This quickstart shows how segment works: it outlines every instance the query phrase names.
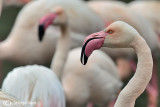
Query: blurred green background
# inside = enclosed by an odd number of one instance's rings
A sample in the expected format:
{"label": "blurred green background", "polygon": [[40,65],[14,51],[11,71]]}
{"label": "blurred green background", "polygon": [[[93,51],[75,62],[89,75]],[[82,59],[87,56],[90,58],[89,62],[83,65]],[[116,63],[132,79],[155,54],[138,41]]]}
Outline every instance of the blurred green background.
{"label": "blurred green background", "polygon": [[[4,40],[8,35],[9,34],[14,23],[16,17],[18,13],[22,7],[18,7],[11,6],[7,7],[4,7],[2,12],[2,16],[0,18],[0,40]],[[18,66],[19,65],[13,64],[14,63],[8,61],[4,61],[2,65],[3,65],[2,72],[1,72],[3,76],[2,79],[4,79],[8,72],[12,70],[14,68]],[[143,104],[143,107],[147,107],[147,96],[145,92],[137,99],[135,107],[142,107]],[[160,71],[160,58],[158,58],[157,62],[159,63],[157,65],[158,71]],[[158,72],[158,78],[159,76],[160,78],[160,73]],[[131,0],[127,0],[124,2],[128,2]],[[126,80],[126,84],[128,81],[129,80]],[[160,102],[160,97],[159,99],[159,104]],[[157,107],[160,107],[160,103],[159,106]],[[1,82],[0,84],[1,86]],[[160,80],[159,78],[158,79]],[[160,87],[160,84],[159,85]]]}

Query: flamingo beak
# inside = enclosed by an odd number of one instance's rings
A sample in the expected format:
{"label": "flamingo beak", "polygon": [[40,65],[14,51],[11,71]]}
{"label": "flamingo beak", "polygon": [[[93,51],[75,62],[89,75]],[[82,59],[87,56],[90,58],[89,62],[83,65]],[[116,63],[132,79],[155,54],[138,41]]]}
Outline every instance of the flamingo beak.
{"label": "flamingo beak", "polygon": [[91,55],[94,50],[100,49],[103,45],[105,38],[106,37],[108,33],[107,33],[103,31],[99,31],[101,32],[94,33],[90,35],[86,38],[82,47],[81,56],[81,62],[83,65],[87,65],[86,64],[88,60],[88,57]]}
{"label": "flamingo beak", "polygon": [[45,33],[44,25],[39,25],[38,31],[39,33],[38,32],[39,37],[39,41],[42,41],[43,37]]}
{"label": "flamingo beak", "polygon": [[41,18],[39,22],[38,32],[39,40],[42,41],[46,30],[53,22],[55,19],[57,15],[56,13],[51,13]]}

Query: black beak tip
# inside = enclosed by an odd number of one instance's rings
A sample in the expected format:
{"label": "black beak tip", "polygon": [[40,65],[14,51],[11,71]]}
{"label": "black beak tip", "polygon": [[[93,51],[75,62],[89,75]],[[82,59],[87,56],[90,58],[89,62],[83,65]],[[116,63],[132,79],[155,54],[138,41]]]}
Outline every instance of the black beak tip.
{"label": "black beak tip", "polygon": [[87,61],[85,61],[80,63],[84,64],[82,65],[86,65]]}
{"label": "black beak tip", "polygon": [[81,55],[81,59],[80,59],[82,64],[85,65],[86,65],[86,64],[88,60],[89,55],[88,57],[85,53],[85,49],[89,41],[93,40],[94,39],[99,39],[103,37],[94,37],[89,39],[88,39],[82,47]]}
{"label": "black beak tip", "polygon": [[45,33],[44,25],[39,25],[38,32],[40,42],[41,40],[42,42],[43,37]]}
{"label": "black beak tip", "polygon": [[85,53],[82,52],[81,57],[81,63],[84,65],[86,65],[88,60],[88,58],[85,54]]}

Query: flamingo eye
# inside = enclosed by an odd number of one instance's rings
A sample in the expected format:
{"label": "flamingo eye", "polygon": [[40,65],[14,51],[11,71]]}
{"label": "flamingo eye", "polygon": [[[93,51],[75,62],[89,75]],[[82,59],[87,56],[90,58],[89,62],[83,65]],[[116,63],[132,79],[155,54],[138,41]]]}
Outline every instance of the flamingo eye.
{"label": "flamingo eye", "polygon": [[110,30],[104,29],[104,32],[111,34],[113,33],[113,30]]}
{"label": "flamingo eye", "polygon": [[113,32],[114,31],[111,30],[107,31],[107,33],[112,34]]}

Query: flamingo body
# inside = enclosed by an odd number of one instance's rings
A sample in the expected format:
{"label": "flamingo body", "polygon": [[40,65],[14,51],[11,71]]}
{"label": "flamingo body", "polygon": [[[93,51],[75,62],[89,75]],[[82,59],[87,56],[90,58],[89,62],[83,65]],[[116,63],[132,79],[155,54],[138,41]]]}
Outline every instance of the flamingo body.
{"label": "flamingo body", "polygon": [[15,69],[8,74],[3,83],[2,88],[3,91],[12,95],[19,99],[20,101],[25,102],[34,103],[31,105],[25,105],[25,107],[30,106],[30,107],[34,107],[40,103],[42,103],[43,107],[65,107],[65,98],[64,94],[63,89],[57,77],[52,70],[49,69],[45,67],[37,65],[27,65],[29,66],[15,68]]}

